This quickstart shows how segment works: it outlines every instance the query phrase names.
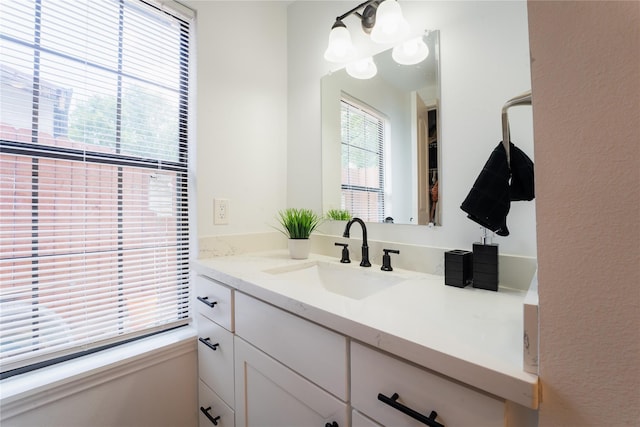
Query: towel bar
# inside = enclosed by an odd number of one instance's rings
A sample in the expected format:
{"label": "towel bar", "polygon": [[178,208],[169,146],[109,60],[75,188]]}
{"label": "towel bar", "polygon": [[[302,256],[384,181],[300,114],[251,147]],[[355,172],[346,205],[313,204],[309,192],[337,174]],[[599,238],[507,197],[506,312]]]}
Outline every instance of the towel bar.
{"label": "towel bar", "polygon": [[532,105],[532,98],[531,91],[529,90],[509,100],[503,105],[502,110],[502,129],[503,137],[502,141],[506,152],[507,159],[507,163],[510,168],[510,133],[508,117],[507,111],[510,107],[514,106],[523,105]]}

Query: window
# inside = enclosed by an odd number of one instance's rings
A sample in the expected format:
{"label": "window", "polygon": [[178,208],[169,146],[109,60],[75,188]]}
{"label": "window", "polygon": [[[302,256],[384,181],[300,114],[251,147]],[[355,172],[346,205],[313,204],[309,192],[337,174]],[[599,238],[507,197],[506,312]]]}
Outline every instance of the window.
{"label": "window", "polygon": [[53,0],[3,0],[0,6],[0,192],[0,358],[4,377],[188,323],[189,314],[188,129],[189,18],[140,0],[76,0],[72,2]]}
{"label": "window", "polygon": [[342,150],[341,157],[342,161],[341,208],[349,211],[352,216],[359,217],[365,221],[376,222],[382,222],[384,218],[384,145],[385,123],[382,115],[352,100],[342,98],[341,103],[341,144]]}

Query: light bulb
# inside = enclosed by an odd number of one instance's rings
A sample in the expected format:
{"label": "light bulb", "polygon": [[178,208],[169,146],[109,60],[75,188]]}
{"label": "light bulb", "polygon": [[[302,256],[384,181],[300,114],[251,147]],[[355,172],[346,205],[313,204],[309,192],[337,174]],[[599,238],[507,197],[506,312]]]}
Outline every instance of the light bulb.
{"label": "light bulb", "polygon": [[374,42],[381,43],[394,43],[405,37],[409,31],[409,24],[404,18],[400,6],[396,0],[384,0],[378,7],[376,14],[376,22],[370,36]]}
{"label": "light bulb", "polygon": [[429,50],[422,37],[411,39],[393,48],[392,57],[396,63],[404,65],[412,65],[421,62],[428,57]]}
{"label": "light bulb", "polygon": [[385,21],[387,22],[382,22],[380,25],[382,33],[386,35],[387,36],[391,35],[396,32],[398,27],[398,23],[394,20],[389,20],[389,19]]}
{"label": "light bulb", "polygon": [[346,69],[347,73],[351,76],[358,79],[368,79],[374,77],[377,73],[377,68],[374,62],[372,57],[368,57],[347,64]]}
{"label": "light bulb", "polygon": [[348,30],[341,21],[337,21],[334,25],[330,33],[328,46],[323,57],[328,61],[333,62],[347,62],[351,60],[355,57],[355,49],[352,42],[350,34]]}
{"label": "light bulb", "polygon": [[409,55],[415,55],[418,50],[418,45],[417,40],[413,39],[409,40],[401,45],[401,48],[404,54]]}

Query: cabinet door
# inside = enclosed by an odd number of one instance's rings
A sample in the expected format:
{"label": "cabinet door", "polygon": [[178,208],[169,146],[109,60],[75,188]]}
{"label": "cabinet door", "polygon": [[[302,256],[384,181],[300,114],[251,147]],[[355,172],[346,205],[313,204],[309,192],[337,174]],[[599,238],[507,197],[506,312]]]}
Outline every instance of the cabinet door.
{"label": "cabinet door", "polygon": [[341,401],[241,339],[235,336],[236,427],[323,427],[334,422],[340,427],[347,427],[347,405]]}

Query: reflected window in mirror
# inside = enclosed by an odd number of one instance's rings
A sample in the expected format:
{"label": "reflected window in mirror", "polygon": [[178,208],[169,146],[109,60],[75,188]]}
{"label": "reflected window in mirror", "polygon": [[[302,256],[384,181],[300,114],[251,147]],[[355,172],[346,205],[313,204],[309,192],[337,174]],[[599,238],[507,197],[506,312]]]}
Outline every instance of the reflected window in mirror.
{"label": "reflected window in mirror", "polygon": [[387,120],[383,114],[352,98],[342,97],[341,102],[341,163],[342,167],[341,182],[341,209],[348,210],[353,217],[357,217],[370,222],[380,222],[385,216],[385,130]]}

